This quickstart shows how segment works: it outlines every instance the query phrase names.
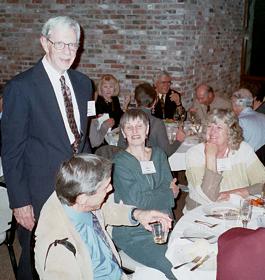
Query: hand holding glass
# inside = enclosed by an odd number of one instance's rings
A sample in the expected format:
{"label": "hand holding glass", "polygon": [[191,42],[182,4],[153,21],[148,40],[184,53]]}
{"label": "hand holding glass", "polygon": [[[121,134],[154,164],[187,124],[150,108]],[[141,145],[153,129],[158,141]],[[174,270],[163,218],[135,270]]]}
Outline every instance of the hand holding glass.
{"label": "hand holding glass", "polygon": [[168,231],[165,231],[163,228],[162,224],[160,222],[156,222],[152,224],[152,232],[154,240],[155,243],[159,244],[163,244],[167,242]]}

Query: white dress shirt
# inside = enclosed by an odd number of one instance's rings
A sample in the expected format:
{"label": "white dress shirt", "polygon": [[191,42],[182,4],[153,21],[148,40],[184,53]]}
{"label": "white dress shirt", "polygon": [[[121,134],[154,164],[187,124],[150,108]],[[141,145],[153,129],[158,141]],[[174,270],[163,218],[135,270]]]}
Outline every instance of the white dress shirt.
{"label": "white dress shirt", "polygon": [[[70,143],[74,143],[75,139],[74,135],[71,130],[67,117],[64,101],[63,94],[61,89],[61,85],[60,78],[62,75],[55,70],[50,64],[47,60],[45,56],[44,56],[42,60],[43,65],[47,73],[53,87],[54,91],[58,104],[63,120],[69,139]],[[63,75],[65,78],[66,84],[69,88],[71,92],[72,101],[74,113],[74,117],[77,125],[78,130],[80,133],[80,116],[77,103],[72,85],[68,75],[66,71]]]}

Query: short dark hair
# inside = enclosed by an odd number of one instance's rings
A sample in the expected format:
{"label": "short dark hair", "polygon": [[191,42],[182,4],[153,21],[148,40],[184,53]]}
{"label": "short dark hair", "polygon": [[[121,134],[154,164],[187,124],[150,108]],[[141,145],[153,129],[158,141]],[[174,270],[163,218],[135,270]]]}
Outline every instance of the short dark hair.
{"label": "short dark hair", "polygon": [[148,83],[143,83],[136,86],[135,91],[135,99],[137,103],[138,106],[150,108],[154,103],[156,99],[156,92],[154,88]]}
{"label": "short dark hair", "polygon": [[62,204],[65,204],[69,206],[75,204],[78,195],[84,193],[91,195],[95,194],[97,190],[101,185],[102,182],[111,176],[112,164],[109,160],[99,156],[92,154],[79,154],[74,156],[69,160],[63,162],[60,168],[56,178],[55,189],[57,195]]}

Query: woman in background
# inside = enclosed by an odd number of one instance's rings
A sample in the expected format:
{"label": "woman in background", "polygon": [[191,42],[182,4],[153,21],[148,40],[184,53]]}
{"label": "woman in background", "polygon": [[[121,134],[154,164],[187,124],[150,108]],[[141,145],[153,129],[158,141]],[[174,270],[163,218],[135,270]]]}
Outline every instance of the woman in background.
{"label": "woman in background", "polygon": [[[114,123],[113,129],[119,126],[121,115],[122,117],[123,111],[121,108],[118,96],[120,91],[119,83],[117,79],[112,75],[108,74],[102,76],[99,82],[97,91],[96,104],[96,111],[97,115],[100,114],[108,113],[110,118],[114,120],[115,125]],[[129,97],[125,98],[123,109],[126,110],[128,106],[130,101]]]}
{"label": "woman in background", "polygon": [[232,193],[245,197],[249,196],[250,194],[261,193],[262,184],[265,180],[265,168],[259,160],[251,147],[247,143],[243,141],[242,130],[239,125],[238,119],[234,113],[230,110],[222,109],[214,109],[208,116],[206,129],[205,142],[197,145],[188,150],[186,156],[186,161],[187,169],[186,174],[188,182],[189,194],[186,200],[186,209],[189,210],[202,204],[206,204],[218,200],[229,200]]}

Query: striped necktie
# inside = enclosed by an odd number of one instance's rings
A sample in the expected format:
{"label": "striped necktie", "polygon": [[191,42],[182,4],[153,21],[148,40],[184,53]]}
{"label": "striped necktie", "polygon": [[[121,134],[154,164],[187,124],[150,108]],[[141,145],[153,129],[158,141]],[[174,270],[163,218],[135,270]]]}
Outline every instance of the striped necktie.
{"label": "striped necktie", "polygon": [[119,267],[119,264],[114,254],[113,253],[109,243],[104,232],[103,231],[101,226],[99,222],[97,217],[92,212],[91,215],[92,213],[92,218],[93,226],[94,230],[105,244],[109,249],[111,253],[112,257],[112,259]]}
{"label": "striped necktie", "polygon": [[70,128],[75,138],[75,140],[73,144],[72,143],[72,148],[74,153],[78,153],[78,147],[81,141],[81,137],[78,131],[77,125],[74,116],[73,104],[72,101],[71,92],[68,86],[66,85],[64,76],[61,76],[60,80],[61,84],[61,88],[64,100],[65,108],[68,121]]}

